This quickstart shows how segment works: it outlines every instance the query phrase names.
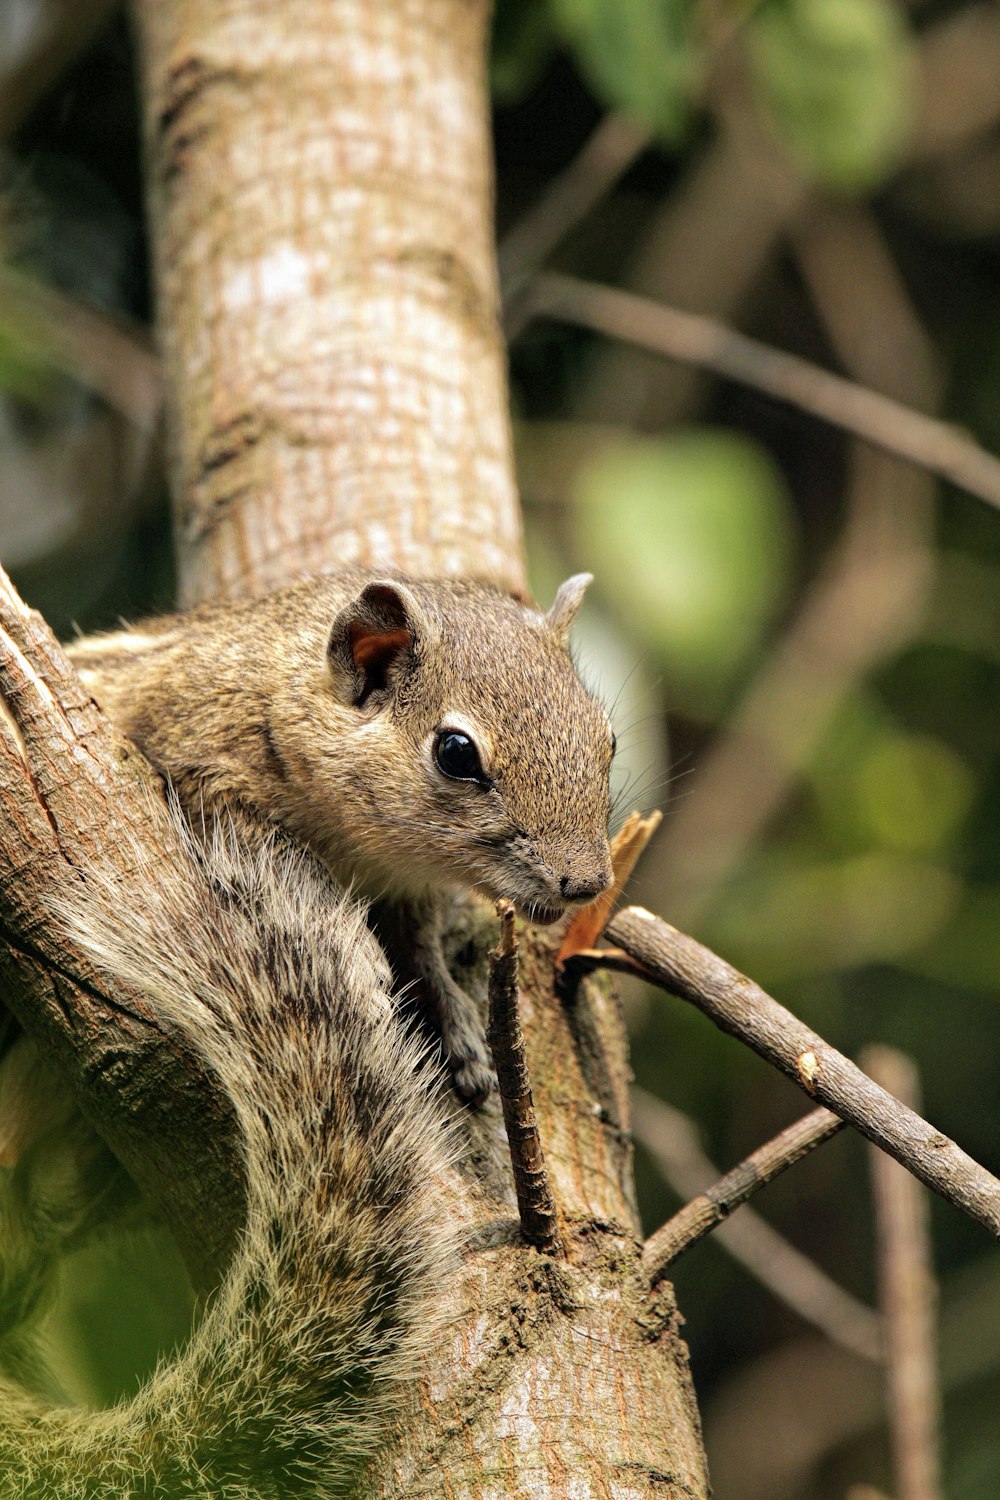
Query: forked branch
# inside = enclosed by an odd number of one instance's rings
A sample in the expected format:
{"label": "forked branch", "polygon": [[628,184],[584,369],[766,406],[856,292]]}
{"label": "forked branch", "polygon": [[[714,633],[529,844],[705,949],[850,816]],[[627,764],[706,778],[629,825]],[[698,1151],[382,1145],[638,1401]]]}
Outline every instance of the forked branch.
{"label": "forked branch", "polygon": [[736,1037],[785,1074],[817,1102],[824,1105],[905,1166],[924,1183],[1000,1238],[1000,1182],[948,1138],[872,1081],[862,1071],[754,983],[709,950],[641,908],[631,907],[617,914],[606,928],[607,949],[579,951],[566,960],[570,973],[605,967],[637,975],[694,1005],[723,1030]]}
{"label": "forked branch", "polygon": [[[865,1360],[879,1364],[884,1360],[881,1316],[832,1279],[813,1259],[799,1250],[746,1203],[741,1211],[712,1228],[716,1243],[774,1297],[831,1340]],[[695,1123],[682,1112],[638,1087],[631,1092],[634,1136],[650,1154],[664,1180],[683,1202],[713,1193],[723,1175],[702,1149]]]}

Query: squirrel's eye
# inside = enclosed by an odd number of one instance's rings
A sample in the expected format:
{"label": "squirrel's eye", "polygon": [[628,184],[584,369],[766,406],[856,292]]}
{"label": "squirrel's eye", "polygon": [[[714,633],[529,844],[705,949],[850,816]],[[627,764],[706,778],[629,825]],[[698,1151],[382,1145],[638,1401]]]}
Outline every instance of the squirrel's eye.
{"label": "squirrel's eye", "polygon": [[485,778],[477,749],[470,737],[458,731],[445,730],[438,734],[435,749],[435,758],[438,767],[445,776],[454,779],[484,782]]}

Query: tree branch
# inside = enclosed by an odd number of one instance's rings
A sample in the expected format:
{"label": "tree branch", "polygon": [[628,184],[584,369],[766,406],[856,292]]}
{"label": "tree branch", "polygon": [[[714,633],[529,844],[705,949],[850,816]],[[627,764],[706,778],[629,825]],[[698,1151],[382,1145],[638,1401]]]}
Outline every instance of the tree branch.
{"label": "tree branch", "polygon": [[857,1067],[750,980],[707,949],[643,909],[632,907],[615,915],[605,935],[614,948],[578,952],[566,963],[571,972],[606,967],[647,979],[692,1004],[728,1034],[733,1035],[902,1164],[928,1186],[1000,1238],[1000,1182],[950,1140],[872,1081]]}
{"label": "tree branch", "polygon": [[514,483],[492,225],[492,161],[485,77],[486,0],[384,0],[378,4],[299,0],[276,15],[256,0],[198,4],[135,0],[143,66],[148,175],[183,602],[258,594],[337,563],[391,567],[425,575],[484,577],[515,593],[526,589],[518,502]]}
{"label": "tree branch", "polygon": [[[936,1338],[937,1284],[933,1273],[927,1199],[914,1179],[880,1151],[872,1151],[873,1196],[875,1201],[880,1297],[885,1321],[890,1424],[898,1500],[942,1500],[940,1440],[940,1400]],[[914,1108],[920,1104],[919,1080],[914,1062],[894,1048],[873,1046],[866,1049],[862,1059],[871,1075]]]}
{"label": "tree branch", "polygon": [[643,1252],[643,1261],[653,1286],[662,1279],[673,1262],[688,1249],[728,1219],[729,1215],[761,1188],[841,1130],[846,1123],[824,1107],[809,1113],[757,1149],[711,1187],[692,1200],[647,1239]]}
{"label": "tree branch", "polygon": [[[846,1291],[748,1205],[742,1211],[717,1227],[715,1241],[773,1296],[842,1347],[877,1365],[884,1359],[880,1315]],[[645,1147],[671,1189],[682,1199],[698,1196],[722,1175],[702,1150],[696,1125],[687,1115],[635,1086],[632,1095],[635,1139]]]}
{"label": "tree branch", "polygon": [[160,365],[143,330],[131,327],[124,318],[98,311],[8,265],[0,265],[0,304],[5,320],[42,360],[81,381],[143,432],[155,428],[161,407]]}
{"label": "tree branch", "polygon": [[1000,460],[956,429],[791,354],[771,348],[715,321],[605,286],[547,272],[535,276],[528,291],[533,314],[576,324],[750,387],[852,433],[891,454],[930,471],[1000,508]]}
{"label": "tree branch", "polygon": [[[230,1255],[242,1219],[243,1184],[229,1107],[187,1038],[163,1026],[144,998],[126,985],[96,973],[82,953],[67,919],[83,881],[93,902],[104,890],[113,913],[119,903],[142,905],[148,880],[191,879],[190,861],[182,853],[164,804],[161,784],[144,758],[117,732],[91,701],[42,618],[26,607],[0,569],[0,812],[5,830],[0,846],[0,972],[5,982],[5,998],[30,1036],[63,1070],[81,1111],[162,1213],[176,1236],[197,1289],[213,1287]],[[185,934],[163,934],[176,944],[178,964],[184,960]]]}
{"label": "tree branch", "polygon": [[524,305],[519,298],[526,276],[539,265],[575,226],[583,221],[650,144],[650,133],[622,114],[610,113],[601,120],[568,166],[549,182],[544,193],[505,234],[498,245],[498,268],[505,305],[504,324],[507,340],[512,342],[531,315],[530,297]]}

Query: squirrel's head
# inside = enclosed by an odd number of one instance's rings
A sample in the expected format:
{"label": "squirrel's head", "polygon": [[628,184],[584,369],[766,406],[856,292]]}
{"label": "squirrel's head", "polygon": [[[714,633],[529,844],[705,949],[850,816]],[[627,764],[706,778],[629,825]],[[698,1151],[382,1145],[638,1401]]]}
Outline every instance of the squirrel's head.
{"label": "squirrel's head", "polygon": [[340,735],[347,710],[352,753],[346,796],[338,775],[336,816],[366,887],[392,893],[458,885],[510,900],[542,922],[596,898],[613,879],[608,838],[609,774],[615,746],[609,715],[581,683],[569,654],[567,634],[590,576],[581,574],[564,583],[547,615],[471,583],[379,579],[365,584],[337,615],[329,638],[327,662]]}

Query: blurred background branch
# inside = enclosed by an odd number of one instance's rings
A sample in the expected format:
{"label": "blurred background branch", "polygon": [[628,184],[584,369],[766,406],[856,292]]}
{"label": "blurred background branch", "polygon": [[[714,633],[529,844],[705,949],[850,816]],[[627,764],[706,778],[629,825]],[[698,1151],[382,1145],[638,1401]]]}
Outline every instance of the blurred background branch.
{"label": "blurred background branch", "polygon": [[[897,1164],[878,1151],[871,1156],[879,1258],[880,1300],[884,1315],[893,1453],[897,1500],[942,1500],[940,1438],[940,1397],[936,1341],[937,1288],[933,1270],[927,1204],[918,1184],[911,1178],[905,1179]],[[915,1110],[921,1107],[919,1081],[912,1061],[896,1049],[884,1046],[867,1048],[861,1060],[873,1078]]]}
{"label": "blurred background branch", "polygon": [[529,315],[565,321],[742,383],[843,429],[894,456],[902,457],[1000,508],[1000,461],[957,431],[861,385],[849,382],[801,359],[739,335],[720,323],[608,287],[544,272],[533,279],[526,300]]}
{"label": "blurred background branch", "polygon": [[0,319],[9,337],[15,337],[37,362],[77,380],[125,417],[137,429],[150,433],[157,423],[162,395],[159,362],[151,350],[149,335],[137,326],[129,326],[124,319],[114,320],[8,266],[0,265]]}
{"label": "blurred background branch", "polygon": [[662,1280],[675,1260],[706,1235],[719,1227],[756,1192],[841,1130],[844,1123],[828,1110],[819,1109],[801,1118],[755,1151],[724,1176],[707,1185],[647,1239],[643,1254],[653,1284]]}
{"label": "blurred background branch", "polygon": [[[747,1207],[716,1229],[714,1239],[775,1297],[782,1301],[836,1343],[867,1360],[879,1363],[882,1358],[881,1322],[878,1314],[840,1287],[811,1260],[773,1230],[754,1209]],[[696,1126],[687,1116],[639,1087],[633,1093],[634,1127],[637,1140],[648,1151],[671,1188],[682,1200],[697,1197],[721,1175],[701,1147]]]}

